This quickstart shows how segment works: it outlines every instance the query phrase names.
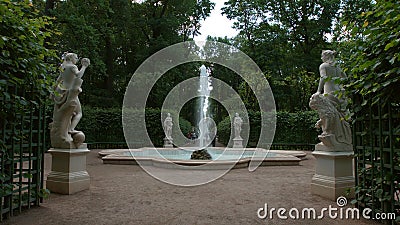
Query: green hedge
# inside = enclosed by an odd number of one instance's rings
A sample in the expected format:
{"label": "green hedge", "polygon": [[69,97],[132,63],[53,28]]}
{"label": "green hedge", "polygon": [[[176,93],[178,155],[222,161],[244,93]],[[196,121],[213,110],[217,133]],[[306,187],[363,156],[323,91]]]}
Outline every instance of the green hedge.
{"label": "green hedge", "polygon": [[[319,141],[317,137],[320,132],[314,127],[318,119],[318,115],[316,111],[304,111],[302,112],[293,113],[283,112],[277,112],[276,116],[277,118],[275,135],[273,143],[305,144],[315,144]],[[253,147],[258,143],[261,125],[261,112],[248,111],[250,129],[248,147]],[[218,141],[226,145],[228,144],[231,134],[231,124],[230,117],[226,116],[218,125]]]}
{"label": "green hedge", "polygon": [[[96,108],[84,106],[83,109],[83,116],[77,128],[78,130],[82,130],[85,134],[87,143],[94,143],[98,142],[109,143],[118,143],[125,142],[122,123],[122,110],[120,107],[116,108]],[[163,131],[161,120],[160,121],[161,110],[157,109],[146,109],[146,128],[154,146],[162,146],[165,135]],[[179,125],[184,135],[191,130],[191,123],[183,118],[179,118]],[[177,112],[170,112],[176,125]],[[179,132],[178,129],[174,129],[174,133]],[[140,119],[138,117],[132,116],[132,118]],[[133,111],[133,113],[139,113],[134,111]],[[129,123],[136,123],[133,121]],[[138,140],[139,142],[143,140]]]}
{"label": "green hedge", "polygon": [[[83,106],[83,118],[78,125],[78,129],[84,131],[87,143],[94,143],[98,142],[107,143],[124,143],[125,139],[122,126],[122,111],[120,107],[116,108],[98,108]],[[306,144],[315,144],[319,141],[317,137],[320,132],[314,126],[318,118],[318,114],[314,111],[305,111],[296,113],[281,112],[277,112],[277,123],[274,140],[274,143]],[[152,141],[155,146],[162,146],[164,135],[160,118],[161,112],[159,109],[146,109],[146,125],[147,131]],[[255,146],[258,141],[260,130],[261,120],[261,116],[260,112],[249,111],[250,129],[248,147]],[[218,125],[218,137],[220,142],[227,145],[231,134],[231,123],[229,117],[225,117]],[[183,134],[187,134],[191,130],[192,126],[190,122],[179,117],[179,124]],[[177,112],[170,112],[176,125]],[[174,135],[180,130],[174,129]]]}

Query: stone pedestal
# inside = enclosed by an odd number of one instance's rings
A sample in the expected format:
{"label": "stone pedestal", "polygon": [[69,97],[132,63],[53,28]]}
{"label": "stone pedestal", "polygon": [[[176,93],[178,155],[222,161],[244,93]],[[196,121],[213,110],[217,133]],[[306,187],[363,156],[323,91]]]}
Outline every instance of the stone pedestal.
{"label": "stone pedestal", "polygon": [[171,138],[164,138],[164,143],[163,147],[166,148],[173,148],[173,139]]}
{"label": "stone pedestal", "polygon": [[86,155],[90,152],[87,148],[85,143],[82,148],[76,149],[58,149],[52,148],[48,151],[52,156],[52,167],[50,172],[47,178],[46,184],[46,188],[55,193],[64,194],[73,194],[77,192],[89,189],[90,185],[90,177],[86,169]]}
{"label": "stone pedestal", "polygon": [[312,153],[316,159],[316,170],[315,174],[312,179],[311,186],[311,193],[317,195],[336,201],[337,197],[342,196],[348,197],[346,195],[347,190],[354,187],[355,183],[353,172],[353,159],[354,153],[347,151],[319,151],[316,146],[316,150]]}
{"label": "stone pedestal", "polygon": [[243,139],[241,137],[237,137],[233,139],[233,148],[243,148]]}

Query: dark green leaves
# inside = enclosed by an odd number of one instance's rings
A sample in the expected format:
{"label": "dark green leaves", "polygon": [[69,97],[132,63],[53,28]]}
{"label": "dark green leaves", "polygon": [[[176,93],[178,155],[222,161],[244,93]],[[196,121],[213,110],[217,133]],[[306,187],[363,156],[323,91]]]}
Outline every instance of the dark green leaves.
{"label": "dark green leaves", "polygon": [[400,70],[400,59],[399,55],[400,49],[400,27],[398,22],[400,19],[400,5],[395,1],[377,1],[371,10],[357,16],[357,21],[364,21],[362,30],[356,22],[348,21],[348,28],[353,36],[346,42],[353,46],[350,50],[352,54],[344,66],[348,66],[351,82],[347,89],[351,93],[370,97],[372,102],[378,102],[379,99],[391,99],[395,101],[399,101],[399,91],[398,93]]}
{"label": "dark green leaves", "polygon": [[[45,61],[56,57],[53,51],[44,46],[45,39],[54,34],[51,29],[52,21],[50,18],[39,15],[39,11],[27,1],[20,1],[0,0],[0,12],[2,13],[0,31],[0,46],[1,50],[0,59],[0,99],[10,104],[1,104],[0,116],[7,120],[13,118],[8,118],[11,110],[17,111],[27,105],[30,100],[35,99],[43,99],[43,95],[47,96],[51,87],[51,83],[54,78],[50,75],[54,72],[54,67],[49,63]],[[29,96],[24,97],[19,90],[29,90]],[[49,85],[41,85],[44,83]]]}

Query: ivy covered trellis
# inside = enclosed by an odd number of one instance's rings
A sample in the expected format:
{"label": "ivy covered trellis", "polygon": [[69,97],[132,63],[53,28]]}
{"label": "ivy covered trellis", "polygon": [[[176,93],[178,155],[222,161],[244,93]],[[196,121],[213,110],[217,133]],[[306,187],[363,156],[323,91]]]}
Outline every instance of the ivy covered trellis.
{"label": "ivy covered trellis", "polygon": [[2,16],[0,22],[0,47],[1,51],[0,58],[0,175],[0,220],[13,215],[15,211],[20,211],[24,208],[39,204],[40,200],[47,193],[43,188],[43,153],[47,147],[45,138],[47,128],[45,116],[45,99],[48,98],[53,79],[51,75],[54,70],[46,61],[56,58],[54,51],[49,49],[50,44],[45,41],[55,33],[51,29],[51,19],[40,15],[39,11],[33,7],[29,0],[22,1],[0,0],[0,12]]}
{"label": "ivy covered trellis", "polygon": [[48,193],[43,187],[44,181],[44,153],[47,148],[46,133],[47,128],[46,121],[45,105],[38,101],[28,101],[22,105],[17,103],[16,95],[24,96],[24,99],[28,100],[31,91],[19,88],[12,84],[8,84],[5,88],[6,92],[13,93],[14,98],[7,99],[3,97],[2,102],[7,108],[11,109],[8,119],[2,118],[0,132],[1,143],[0,160],[0,221],[3,219],[13,215],[17,211],[21,212],[22,208],[29,208],[33,205],[38,205]]}
{"label": "ivy covered trellis", "polygon": [[371,209],[375,215],[378,213],[390,213],[396,216],[398,221],[400,217],[400,104],[392,103],[382,103],[373,105],[369,104],[364,106],[359,112],[353,126],[353,130],[355,151],[356,187],[355,191],[356,197],[353,203],[358,203],[359,207],[363,208],[367,207]]}
{"label": "ivy covered trellis", "polygon": [[346,82],[346,89],[353,100],[352,109],[354,121],[353,127],[354,145],[356,156],[355,160],[356,184],[355,192],[356,198],[352,201],[362,208],[371,208],[374,215],[381,213],[388,213],[395,214],[396,219],[387,220],[385,221],[393,224],[400,223],[400,88],[400,5],[394,0],[388,1],[374,1],[371,9],[364,12],[357,17],[349,18],[342,23],[345,33],[349,36],[342,35],[341,50],[349,53],[344,62],[349,78]]}

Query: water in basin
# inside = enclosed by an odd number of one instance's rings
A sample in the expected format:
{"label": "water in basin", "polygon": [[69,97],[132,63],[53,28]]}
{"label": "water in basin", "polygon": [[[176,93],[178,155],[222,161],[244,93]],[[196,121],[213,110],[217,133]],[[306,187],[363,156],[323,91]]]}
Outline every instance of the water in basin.
{"label": "water in basin", "polygon": [[[145,149],[140,151],[129,151],[123,152],[123,155],[128,156],[139,157],[160,158],[164,158],[174,160],[190,160],[191,155],[193,151],[185,150],[161,150],[149,149]],[[216,150],[206,149],[212,157],[212,160],[237,160],[242,158],[253,157],[254,151],[228,151]],[[270,152],[267,155],[267,157],[273,157],[277,154]],[[264,154],[257,154],[257,152],[255,156],[264,157]]]}

